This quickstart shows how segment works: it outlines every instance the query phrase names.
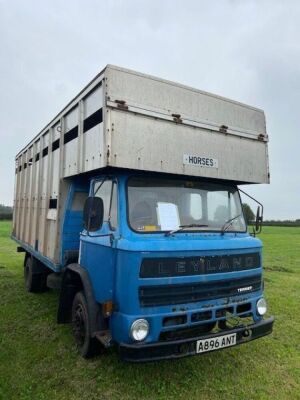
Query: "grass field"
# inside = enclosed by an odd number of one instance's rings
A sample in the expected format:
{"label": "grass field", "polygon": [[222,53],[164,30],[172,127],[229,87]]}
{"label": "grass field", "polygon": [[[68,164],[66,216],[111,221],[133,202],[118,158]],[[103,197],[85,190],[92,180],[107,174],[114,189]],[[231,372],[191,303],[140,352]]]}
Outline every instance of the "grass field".
{"label": "grass field", "polygon": [[0,400],[51,399],[106,399],[227,399],[300,399],[300,228],[266,227],[261,237],[264,243],[265,287],[270,311],[277,318],[272,335],[245,345],[217,352],[179,360],[139,365],[127,364],[120,361],[117,354],[114,350],[100,357],[87,361],[77,355],[69,325],[56,325],[57,293],[52,291],[42,294],[29,294],[24,291],[22,265],[23,255],[15,252],[16,244],[9,239],[10,222],[0,222]]}

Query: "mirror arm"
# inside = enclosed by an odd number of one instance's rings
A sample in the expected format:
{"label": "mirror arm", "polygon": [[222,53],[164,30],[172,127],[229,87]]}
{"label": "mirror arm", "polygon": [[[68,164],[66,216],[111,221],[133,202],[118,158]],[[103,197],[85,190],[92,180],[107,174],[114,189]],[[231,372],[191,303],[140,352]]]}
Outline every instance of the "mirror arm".
{"label": "mirror arm", "polygon": [[104,183],[104,182],[108,180],[110,178],[107,176],[105,176],[101,182],[101,183],[97,189],[95,193],[93,189],[93,196],[91,197],[95,197],[98,192]]}
{"label": "mirror arm", "polygon": [[241,192],[248,197],[254,201],[260,206],[261,206],[261,216],[259,217],[260,225],[259,230],[255,233],[260,234],[262,230],[263,214],[264,208],[262,203],[261,203],[253,197],[241,189],[239,187],[239,191]]}

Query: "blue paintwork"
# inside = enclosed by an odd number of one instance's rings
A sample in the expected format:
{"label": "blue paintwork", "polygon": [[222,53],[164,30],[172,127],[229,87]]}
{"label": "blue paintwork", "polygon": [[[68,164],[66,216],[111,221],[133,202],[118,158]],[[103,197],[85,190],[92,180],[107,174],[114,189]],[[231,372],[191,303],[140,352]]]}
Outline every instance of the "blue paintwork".
{"label": "blue paintwork", "polygon": [[87,236],[85,231],[81,236],[81,251],[80,264],[87,270],[91,280],[96,300],[100,303],[114,299],[115,268],[117,252],[116,245],[117,241],[115,240],[111,230],[106,221],[100,231],[101,236],[95,236],[100,233],[95,234],[91,233]]}
{"label": "blue paintwork", "polygon": [[72,203],[74,196],[75,192],[89,192],[89,180],[82,178],[75,178],[70,185],[69,190],[66,201],[65,208],[61,225],[61,230],[62,238],[60,252],[60,263],[61,267],[65,266],[65,252],[69,250],[79,250],[80,234],[83,228],[83,211],[72,211]]}
{"label": "blue paintwork", "polygon": [[181,276],[169,278],[153,278],[139,279],[139,269],[143,257],[170,257],[199,256],[225,254],[238,254],[247,253],[250,249],[261,253],[262,244],[260,240],[252,237],[247,233],[227,233],[223,235],[219,233],[195,232],[181,232],[167,237],[161,233],[138,233],[131,230],[127,223],[126,186],[128,174],[120,172],[115,174],[118,184],[118,226],[117,230],[112,230],[106,221],[99,231],[87,234],[84,230],[79,234],[82,229],[82,213],[78,211],[71,211],[71,205],[75,191],[88,191],[88,187],[93,185],[95,179],[90,181],[85,178],[77,178],[72,181],[66,203],[64,216],[61,225],[62,239],[60,253],[60,264],[56,265],[36,251],[20,242],[23,247],[55,271],[59,271],[64,265],[64,253],[68,250],[78,250],[80,238],[80,265],[86,269],[90,278],[96,300],[100,303],[105,301],[112,300],[115,306],[115,311],[110,320],[110,327],[113,339],[117,342],[132,343],[129,333],[132,322],[138,318],[146,318],[150,324],[150,333],[145,342],[157,341],[161,332],[172,328],[162,326],[163,317],[174,316],[183,313],[187,315],[187,323],[176,327],[192,326],[191,317],[192,312],[210,309],[213,313],[213,319],[216,320],[215,311],[219,306],[235,306],[237,300],[243,300],[252,304],[252,311],[255,320],[261,319],[256,313],[256,302],[262,295],[262,290],[257,292],[224,299],[219,299],[172,306],[148,307],[143,308],[139,306],[138,293],[139,286],[147,284],[152,285],[197,282],[210,282],[214,280],[251,276],[262,272],[262,264],[253,270],[197,276]]}
{"label": "blue paintwork", "polygon": [[[183,313],[187,315],[187,323],[179,327],[193,325],[190,318],[193,312],[206,309],[208,303],[215,319],[215,310],[225,305],[234,305],[239,300],[252,303],[252,311],[256,320],[261,319],[256,314],[256,302],[262,295],[262,291],[236,296],[231,299],[219,299],[174,306],[140,307],[138,297],[138,287],[147,284],[152,285],[182,283],[218,280],[256,275],[262,272],[262,266],[258,265],[255,269],[251,270],[202,276],[186,276],[167,278],[139,278],[139,269],[143,257],[174,257],[227,254],[240,254],[255,250],[261,252],[262,245],[260,240],[252,237],[247,233],[234,234],[226,232],[223,236],[218,233],[191,233],[183,232],[167,237],[161,233],[138,233],[131,230],[127,223],[126,208],[126,186],[127,176],[123,174],[118,174],[118,220],[119,226],[117,231],[112,231],[106,223],[100,231],[87,236],[85,231],[81,236],[81,254],[80,265],[88,270],[97,302],[113,300],[116,310],[111,317],[110,326],[113,339],[117,342],[132,342],[129,333],[131,324],[135,319],[144,317],[150,322],[151,331],[145,342],[157,341],[161,331],[173,328],[161,326],[164,317]],[[108,234],[112,236],[98,236]]]}

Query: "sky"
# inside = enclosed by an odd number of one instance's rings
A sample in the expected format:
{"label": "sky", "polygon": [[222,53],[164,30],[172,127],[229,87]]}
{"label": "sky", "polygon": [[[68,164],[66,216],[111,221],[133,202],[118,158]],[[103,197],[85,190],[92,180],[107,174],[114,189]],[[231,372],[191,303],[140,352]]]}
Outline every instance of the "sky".
{"label": "sky", "polygon": [[300,217],[300,104],[300,2],[289,0],[282,1],[254,0],[95,0],[36,1],[0,0],[0,204],[13,205],[14,159],[16,154],[108,63],[128,68],[178,82],[261,108],[265,111],[269,138],[269,153],[271,185],[250,185],[242,187],[264,204],[264,219],[295,219]]}

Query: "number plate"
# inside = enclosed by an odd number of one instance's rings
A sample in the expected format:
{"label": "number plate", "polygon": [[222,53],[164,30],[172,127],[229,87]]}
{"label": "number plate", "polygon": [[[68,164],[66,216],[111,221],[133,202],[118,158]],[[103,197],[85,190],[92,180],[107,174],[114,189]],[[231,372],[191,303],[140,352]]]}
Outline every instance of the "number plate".
{"label": "number plate", "polygon": [[199,353],[215,350],[236,345],[236,333],[232,334],[231,334],[200,340],[198,340],[196,344],[196,352]]}

